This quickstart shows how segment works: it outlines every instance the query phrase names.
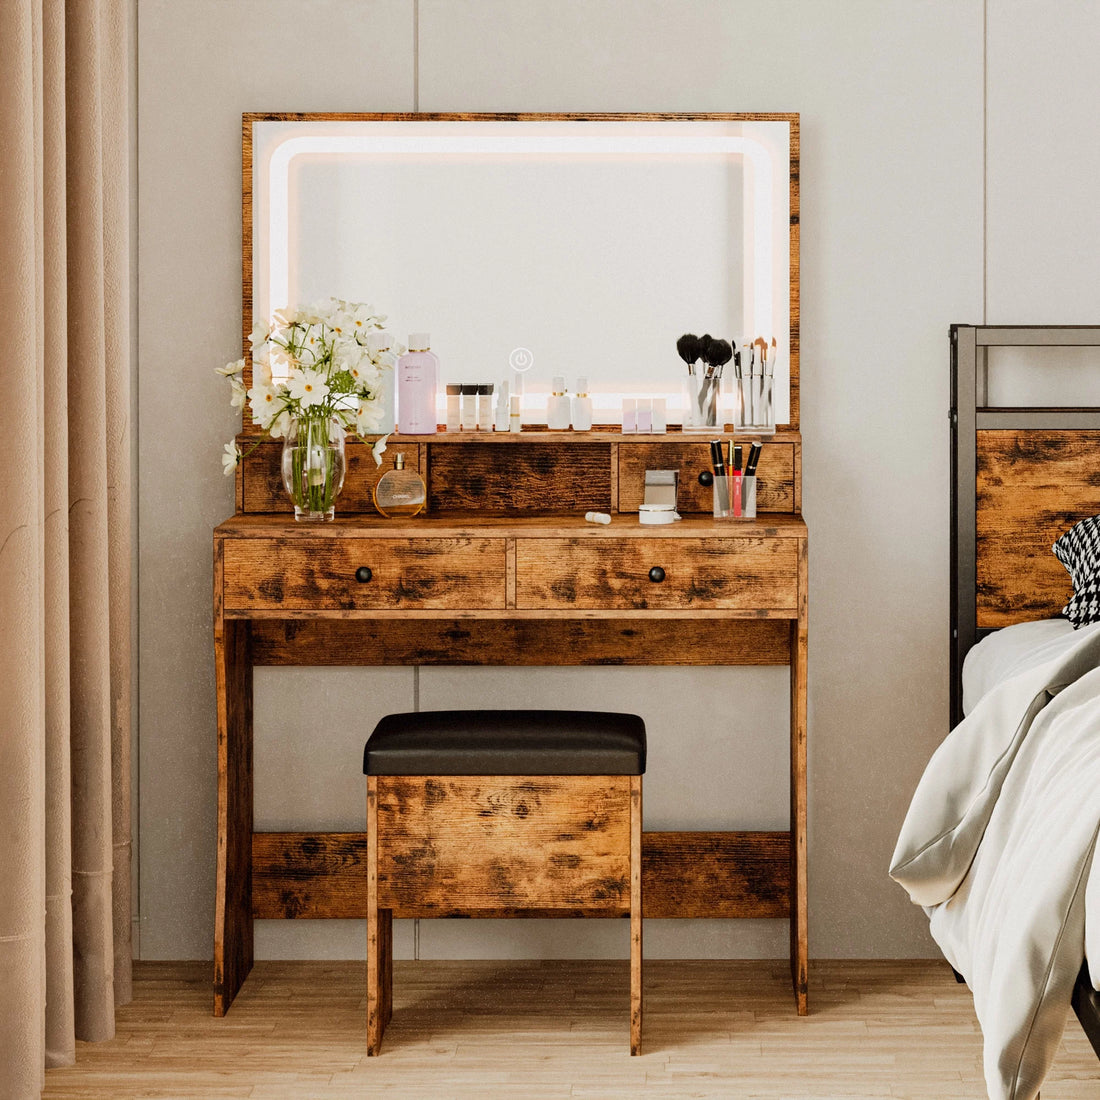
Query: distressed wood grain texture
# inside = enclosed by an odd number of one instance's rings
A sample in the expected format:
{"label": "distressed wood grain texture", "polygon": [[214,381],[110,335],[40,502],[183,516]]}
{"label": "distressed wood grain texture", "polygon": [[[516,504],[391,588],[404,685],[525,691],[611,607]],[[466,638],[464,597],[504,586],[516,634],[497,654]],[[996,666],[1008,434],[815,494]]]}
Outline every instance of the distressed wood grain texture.
{"label": "distressed wood grain texture", "polygon": [[[645,471],[651,469],[679,469],[678,510],[682,513],[713,513],[712,487],[698,484],[699,473],[712,471],[708,442],[670,442],[623,444],[619,446],[619,483],[618,506],[620,512],[636,512],[643,501]],[[774,443],[764,443],[758,470],[757,507],[760,512],[795,513],[794,469],[795,451],[800,445],[792,442]]]}
{"label": "distressed wood grain texture", "polygon": [[643,860],[642,856],[643,776],[630,776],[630,1027],[630,1054],[635,1057],[641,1053],[643,1014]]}
{"label": "distressed wood grain texture", "polygon": [[[217,618],[215,625],[215,669],[217,689],[217,755],[218,759],[216,885],[214,941],[214,1014],[224,1016],[253,965],[254,949],[252,914],[252,864],[251,843],[253,814],[252,669],[248,623]],[[220,558],[215,558],[215,574],[220,573]]]}
{"label": "distressed wood grain texture", "polygon": [[487,620],[471,618],[457,620],[400,618],[384,620],[255,620],[252,625],[253,657],[257,665],[456,665],[515,666],[594,665],[784,665],[789,662],[790,644],[788,621],[780,619],[561,619]]}
{"label": "distressed wood grain texture", "polygon": [[[224,555],[224,596],[226,609],[332,609],[357,610],[387,608],[504,609],[505,600],[505,542],[504,538],[400,539],[340,539],[316,538],[305,540],[261,539],[226,539]],[[371,570],[370,580],[362,583],[355,577],[360,566]]]}
{"label": "distressed wood grain texture", "polygon": [[799,595],[797,619],[791,622],[790,689],[790,747],[789,754],[790,776],[790,874],[791,892],[789,908],[791,974],[798,1015],[805,1016],[808,1011],[808,847],[807,756],[808,703],[807,688],[808,628],[808,540],[799,541],[798,573]]}
{"label": "distressed wood grain texture", "polygon": [[[790,908],[791,838],[788,832],[693,832],[650,832],[642,834],[642,877],[643,915],[648,918],[787,918]],[[318,918],[363,919],[367,913],[368,854],[366,832],[344,833],[257,833],[253,835],[253,915],[258,918]],[[392,910],[395,918],[466,917],[582,917],[626,915],[627,905],[609,906],[602,899],[598,906],[513,906],[483,900],[477,907],[454,904],[442,910],[433,900],[423,905],[385,880],[379,886],[379,907]]]}
{"label": "distressed wood grain texture", "polygon": [[1068,573],[1052,552],[1052,543],[1077,521],[1100,512],[1100,431],[981,430],[977,433],[976,526],[977,550],[977,626],[1002,627],[1013,623],[1056,616],[1073,593]]}
{"label": "distressed wood grain texture", "polygon": [[[675,539],[654,546],[618,540],[604,545],[577,539],[517,539],[517,608],[746,609],[793,609],[797,600],[797,539]],[[653,581],[651,571],[655,566],[665,571],[663,580]]]}
{"label": "distressed wood grain texture", "polygon": [[471,512],[496,516],[517,511],[609,511],[611,504],[611,447],[610,443],[568,442],[546,446],[536,442],[503,446],[488,442],[457,442],[430,447],[429,510],[436,515]]}
{"label": "distressed wood grain texture", "polygon": [[379,890],[388,893],[398,911],[411,902],[432,912],[467,906],[609,909],[623,913],[629,906],[630,787],[629,776],[507,777],[503,776],[383,777],[378,777]]}

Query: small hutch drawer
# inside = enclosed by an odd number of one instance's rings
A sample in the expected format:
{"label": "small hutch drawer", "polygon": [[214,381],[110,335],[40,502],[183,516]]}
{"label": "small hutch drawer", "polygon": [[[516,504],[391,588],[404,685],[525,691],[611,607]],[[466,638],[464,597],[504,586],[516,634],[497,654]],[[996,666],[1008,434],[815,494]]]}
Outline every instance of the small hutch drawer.
{"label": "small hutch drawer", "polygon": [[224,599],[226,610],[397,609],[487,610],[505,608],[506,542],[501,538],[359,538],[289,539],[239,538],[224,541]]}
{"label": "small hutch drawer", "polygon": [[662,538],[610,539],[516,539],[516,608],[521,609],[642,609],[787,610],[797,608],[797,540],[788,538]]}

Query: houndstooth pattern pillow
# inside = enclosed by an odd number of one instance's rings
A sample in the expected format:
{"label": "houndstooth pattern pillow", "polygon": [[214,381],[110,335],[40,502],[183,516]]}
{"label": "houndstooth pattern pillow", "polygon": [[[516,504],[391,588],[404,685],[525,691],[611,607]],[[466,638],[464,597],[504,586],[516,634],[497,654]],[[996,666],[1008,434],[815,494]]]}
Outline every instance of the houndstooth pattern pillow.
{"label": "houndstooth pattern pillow", "polygon": [[1075,590],[1074,596],[1064,608],[1062,613],[1069,619],[1075,629],[1088,624],[1100,621],[1100,578],[1094,578],[1086,583],[1082,588]]}
{"label": "houndstooth pattern pillow", "polygon": [[1056,540],[1051,549],[1070,574],[1074,589],[1074,596],[1064,608],[1062,613],[1071,621],[1075,628],[1093,622],[1100,621],[1100,516],[1093,516],[1078,523]]}

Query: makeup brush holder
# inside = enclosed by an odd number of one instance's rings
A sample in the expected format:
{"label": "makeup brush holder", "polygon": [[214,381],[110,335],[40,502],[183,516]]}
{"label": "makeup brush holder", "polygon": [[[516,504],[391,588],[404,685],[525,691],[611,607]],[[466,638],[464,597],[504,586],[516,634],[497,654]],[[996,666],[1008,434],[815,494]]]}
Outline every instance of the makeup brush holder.
{"label": "makeup brush holder", "polygon": [[735,477],[717,476],[713,478],[713,515],[715,519],[727,520],[756,519],[756,487],[757,479],[755,475]]}
{"label": "makeup brush holder", "polygon": [[712,433],[716,430],[721,430],[724,426],[719,417],[720,384],[717,378],[708,379],[701,377],[690,376],[687,383],[687,413],[683,427],[684,431],[695,431]]}
{"label": "makeup brush holder", "polygon": [[758,434],[774,434],[776,427],[774,395],[774,377],[770,375],[752,375],[736,379],[735,408],[735,427],[743,432]]}

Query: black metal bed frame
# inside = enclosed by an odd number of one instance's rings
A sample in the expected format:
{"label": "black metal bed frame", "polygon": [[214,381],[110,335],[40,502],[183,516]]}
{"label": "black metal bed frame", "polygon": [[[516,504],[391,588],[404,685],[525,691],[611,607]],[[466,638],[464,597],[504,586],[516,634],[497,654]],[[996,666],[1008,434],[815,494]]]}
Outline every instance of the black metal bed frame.
{"label": "black metal bed frame", "polygon": [[[985,429],[1026,429],[1045,430],[1100,429],[1100,408],[1053,408],[997,407],[988,405],[988,374],[987,349],[994,347],[1027,346],[1037,347],[1100,346],[1100,326],[972,326],[955,324],[950,327],[951,357],[951,524],[950,729],[962,719],[962,663],[969,649],[991,630],[977,627],[976,447],[978,431]],[[1100,994],[1092,988],[1086,963],[1078,977],[1071,1003],[1093,1048],[1100,1058]]]}

